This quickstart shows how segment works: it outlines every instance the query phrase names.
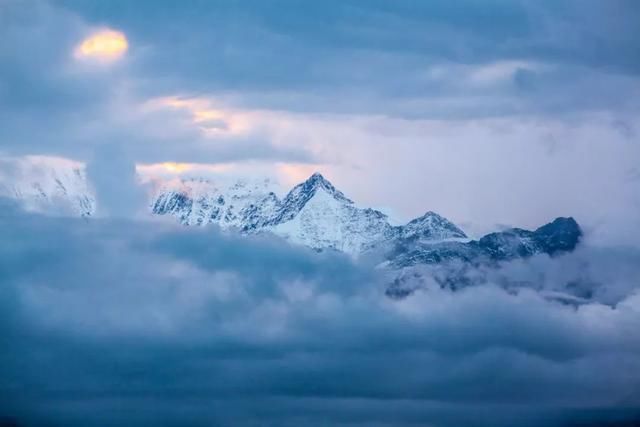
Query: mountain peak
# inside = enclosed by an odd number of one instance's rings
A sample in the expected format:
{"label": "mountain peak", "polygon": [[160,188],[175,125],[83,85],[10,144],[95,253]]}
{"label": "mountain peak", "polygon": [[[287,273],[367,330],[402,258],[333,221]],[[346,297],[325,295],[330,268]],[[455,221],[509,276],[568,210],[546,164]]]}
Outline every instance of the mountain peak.
{"label": "mountain peak", "polygon": [[437,220],[444,219],[442,216],[432,211],[428,211],[421,216],[417,217],[410,221],[411,223],[420,222],[432,219]]}
{"label": "mountain peak", "polygon": [[319,172],[315,172],[306,180],[326,180],[323,175]]}
{"label": "mountain peak", "polygon": [[322,187],[326,189],[331,189],[335,191],[335,188],[332,183],[328,180],[319,172],[315,172],[306,180],[301,184],[311,188]]}
{"label": "mountain peak", "polygon": [[277,217],[275,222],[282,222],[292,219],[306,204],[310,200],[315,196],[319,189],[323,190],[333,198],[341,202],[348,204],[354,203],[349,199],[340,191],[335,188],[332,183],[327,180],[321,173],[315,172],[305,181],[297,185],[287,194],[283,200],[281,211]]}
{"label": "mountain peak", "polygon": [[332,196],[336,199],[350,203],[353,203],[328,180],[319,172],[314,172],[307,180],[293,188],[287,197],[289,197],[289,195],[300,194],[304,196],[303,198],[307,200],[314,196],[318,189],[322,189]]}
{"label": "mountain peak", "polygon": [[540,244],[544,247],[546,252],[552,255],[557,252],[569,251],[574,249],[582,236],[582,231],[580,227],[573,217],[559,217],[551,222],[536,229],[534,233]]}
{"label": "mountain peak", "polygon": [[423,238],[439,240],[453,238],[467,238],[466,234],[454,224],[440,215],[432,211],[428,211],[423,215],[412,220],[402,227],[402,238]]}

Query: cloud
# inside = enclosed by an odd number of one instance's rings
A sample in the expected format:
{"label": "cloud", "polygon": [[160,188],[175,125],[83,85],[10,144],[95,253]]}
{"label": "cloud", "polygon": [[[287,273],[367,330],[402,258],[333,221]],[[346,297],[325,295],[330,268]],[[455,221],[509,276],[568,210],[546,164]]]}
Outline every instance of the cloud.
{"label": "cloud", "polygon": [[125,54],[128,48],[128,42],[126,36],[121,32],[109,29],[105,29],[97,32],[86,38],[79,44],[74,52],[75,57],[80,60],[87,59],[95,59],[107,61],[117,60]]}
{"label": "cloud", "polygon": [[[603,6],[597,1],[563,3],[495,0],[488,3],[466,0],[454,7],[441,0],[421,4],[409,1],[387,2],[327,2],[313,8],[313,13],[295,2],[284,0],[265,5],[253,1],[241,8],[231,3],[201,4],[187,9],[161,3],[139,2],[134,6],[108,8],[75,1],[62,1],[57,4],[77,13],[90,22],[107,20],[126,30],[148,48],[134,67],[136,75],[145,75],[150,91],[212,93],[233,93],[244,108],[270,108],[302,111],[376,113],[398,116],[434,117],[440,114],[457,117],[555,112],[544,100],[551,95],[566,100],[560,108],[561,112],[638,108],[637,102],[598,90],[591,103],[582,103],[580,97],[601,85],[635,92],[640,64],[635,60],[639,36],[636,24],[640,11],[634,2],[622,0]],[[534,90],[522,92],[508,85],[497,86],[478,105],[474,102],[486,89],[483,84],[471,89],[458,87],[459,75],[436,82],[423,79],[426,70],[448,64],[481,68],[508,63],[546,64],[546,71]],[[415,104],[416,99],[436,102],[436,108]],[[460,104],[451,106],[451,99],[457,99]]]}
{"label": "cloud", "polygon": [[[185,8],[169,2],[6,1],[0,3],[0,164],[2,176],[21,176],[30,166],[15,168],[6,156],[60,156],[75,164],[90,162],[88,172],[103,204],[116,218],[93,221],[26,216],[4,201],[0,210],[0,333],[8,345],[0,348],[0,413],[32,425],[209,425],[341,425],[563,425],[638,418],[640,373],[636,252],[626,249],[593,249],[554,261],[541,258],[506,266],[490,280],[523,280],[549,291],[576,276],[596,285],[595,302],[576,308],[551,302],[531,290],[512,295],[491,284],[453,294],[436,290],[396,303],[385,298],[379,276],[336,254],[316,254],[269,239],[244,240],[210,229],[187,230],[129,220],[135,202],[134,164],[196,165],[193,170],[232,164],[238,170],[253,169],[255,162],[295,178],[321,164],[345,191],[363,204],[389,204],[408,217],[430,209],[487,229],[493,221],[531,227],[557,215],[575,215],[595,241],[637,243],[639,199],[636,176],[640,8],[634,1],[464,1],[453,6],[450,1],[348,1],[299,5],[292,1],[199,3]],[[90,67],[73,57],[77,48],[100,28],[116,28],[126,39],[127,53],[109,67]],[[99,154],[100,148],[116,146],[122,155]],[[124,53],[122,38],[117,36],[114,53]],[[159,99],[174,103],[149,109]]]}
{"label": "cloud", "polygon": [[88,182],[96,193],[96,213],[100,215],[119,216],[126,217],[145,212],[146,204],[148,197],[136,174],[136,165],[131,159],[127,158],[125,153],[119,145],[105,145],[97,149],[92,160],[86,165],[86,174]]}
{"label": "cloud", "polygon": [[[628,263],[628,291],[614,307],[595,302],[576,308],[548,301],[532,290],[511,294],[492,284],[456,292],[437,291],[423,292],[401,301],[387,300],[379,274],[336,253],[320,254],[269,238],[242,238],[210,228],[193,229],[127,220],[79,220],[30,216],[5,208],[0,223],[1,325],[6,344],[0,351],[0,412],[26,424],[77,425],[210,425],[300,425],[433,425],[437,426],[568,425],[575,421],[637,417],[640,400],[640,337],[636,326],[640,320],[640,302],[637,292],[638,263]],[[522,269],[504,275],[536,281],[536,273]],[[606,263],[595,264],[595,273],[608,277]]]}
{"label": "cloud", "polygon": [[[559,215],[572,215],[610,240],[631,242],[638,216],[637,181],[630,180],[637,155],[638,75],[632,52],[637,43],[637,6],[624,0],[605,6],[589,1],[586,7],[571,0],[555,7],[551,2],[495,1],[486,6],[470,0],[455,8],[440,0],[423,5],[412,2],[342,2],[313,7],[318,21],[309,22],[309,10],[284,0],[267,7],[256,1],[243,9],[226,2],[185,7],[156,2],[112,7],[73,1],[4,2],[0,34],[0,156],[47,155],[88,163],[98,147],[115,144],[137,165],[170,164],[243,165],[233,170],[250,170],[257,163],[270,174],[291,171],[299,178],[318,169],[334,177],[337,185],[357,201],[369,206],[391,206],[405,220],[431,209],[487,232],[496,222],[531,227]],[[73,51],[88,37],[103,28],[115,28],[127,37],[128,53],[110,67],[92,67],[73,58]]]}
{"label": "cloud", "polygon": [[[127,154],[139,162],[217,162],[264,159],[303,162],[309,161],[311,155],[300,147],[281,147],[260,123],[244,123],[245,115],[235,114],[217,121],[206,107],[196,119],[197,126],[191,121],[185,121],[185,111],[150,111],[147,107],[153,99],[172,97],[187,90],[175,88],[169,93],[166,88],[155,85],[152,91],[146,89],[156,73],[136,72],[137,63],[144,59],[145,47],[129,36],[126,30],[105,30],[103,25],[89,23],[76,13],[66,10],[48,2],[35,0],[25,4],[13,1],[3,2],[0,41],[0,152],[5,155],[55,155],[82,161],[90,160],[96,147],[120,143]],[[98,57],[105,58],[105,49],[112,49],[106,57],[121,58],[106,67]],[[78,56],[85,45],[85,54]],[[126,45],[127,57],[122,57]]]}

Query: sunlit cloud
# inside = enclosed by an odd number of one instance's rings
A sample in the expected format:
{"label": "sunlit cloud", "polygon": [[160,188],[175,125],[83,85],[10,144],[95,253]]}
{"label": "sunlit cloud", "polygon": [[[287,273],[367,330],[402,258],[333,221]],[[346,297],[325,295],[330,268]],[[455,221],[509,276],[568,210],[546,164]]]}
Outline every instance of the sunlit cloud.
{"label": "sunlit cloud", "polygon": [[178,183],[183,179],[209,179],[218,183],[233,183],[239,178],[257,181],[267,179],[271,182],[271,189],[282,195],[292,187],[304,181],[315,172],[321,171],[330,175],[332,171],[326,164],[312,164],[260,161],[247,162],[199,163],[189,163],[169,162],[140,164],[136,164],[136,171],[142,183],[150,183],[152,187],[165,185],[169,183]]}
{"label": "sunlit cloud", "polygon": [[161,164],[161,166],[165,168],[167,171],[172,172],[179,173],[187,171],[192,168],[192,166],[188,164],[184,163],[166,162]]}
{"label": "sunlit cloud", "polygon": [[185,163],[179,162],[163,162],[159,163],[136,164],[136,171],[144,180],[164,177],[169,176],[181,176],[188,173],[192,173],[197,175],[204,174],[202,175],[224,173],[233,169],[233,164],[229,163],[211,164]]}
{"label": "sunlit cloud", "polygon": [[171,109],[185,112],[188,114],[190,123],[195,126],[206,136],[218,136],[222,134],[237,134],[246,132],[250,127],[249,114],[222,108],[216,105],[212,100],[201,98],[162,97],[154,99],[148,102],[146,106],[151,109]]}
{"label": "sunlit cloud", "polygon": [[122,57],[128,49],[128,41],[124,33],[114,30],[108,29],[104,29],[93,34],[82,41],[77,47],[74,52],[74,56],[78,59],[96,59],[109,61],[116,60]]}
{"label": "sunlit cloud", "polygon": [[290,186],[302,182],[315,172],[323,171],[325,174],[327,170],[327,165],[313,164],[278,163],[280,164],[275,165],[276,171],[276,175],[282,183]]}

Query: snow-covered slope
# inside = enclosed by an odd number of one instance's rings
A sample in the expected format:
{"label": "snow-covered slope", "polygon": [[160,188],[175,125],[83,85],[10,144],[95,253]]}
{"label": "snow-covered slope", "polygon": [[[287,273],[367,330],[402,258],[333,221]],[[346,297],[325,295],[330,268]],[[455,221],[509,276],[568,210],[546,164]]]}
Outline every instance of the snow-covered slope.
{"label": "snow-covered slope", "polygon": [[353,254],[357,254],[393,237],[395,229],[389,224],[387,216],[376,210],[359,208],[320,174],[316,173],[306,181],[293,188],[284,199],[278,213],[269,223],[268,229],[275,234],[316,249],[331,248]]}
{"label": "snow-covered slope", "polygon": [[[553,253],[573,250],[581,233],[577,223],[571,218],[559,219],[534,231],[515,228],[487,235],[476,241],[470,241],[462,230],[445,218],[431,211],[401,226],[391,226],[385,213],[369,208],[359,207],[319,173],[315,173],[305,181],[295,186],[281,199],[274,190],[274,184],[268,180],[217,182],[204,179],[176,179],[157,182],[150,194],[149,208],[152,214],[173,216],[182,224],[192,226],[216,224],[223,229],[235,229],[243,233],[271,233],[317,250],[332,249],[345,252],[355,256],[375,248],[381,253],[385,253],[389,265],[395,268],[403,268],[418,264],[432,264],[450,261],[475,262],[482,259],[497,261],[525,257],[538,253]],[[81,164],[60,159],[54,161],[32,158],[7,164],[0,162],[0,196],[17,199],[29,210],[86,216],[95,214],[96,201]]]}
{"label": "snow-covered slope", "polygon": [[84,167],[80,164],[63,159],[55,159],[51,160],[34,157],[10,161],[0,159],[0,197],[5,197],[17,200],[28,211],[46,212],[63,215],[91,216],[95,211],[96,202],[87,180]]}
{"label": "snow-covered slope", "polygon": [[266,180],[250,182],[245,180],[240,180],[228,185],[219,184],[203,179],[189,179],[187,180],[173,180],[162,184],[151,195],[151,212],[158,215],[174,215],[183,225],[204,225],[214,223],[224,228],[232,227],[247,231],[263,227],[265,218],[272,218],[280,202],[274,192],[270,191],[270,181]]}
{"label": "snow-covered slope", "polygon": [[459,238],[463,239],[467,237],[463,231],[448,220],[434,212],[430,211],[422,216],[412,220],[407,224],[401,227],[398,234],[400,238],[405,239],[434,241],[432,240],[445,240]]}
{"label": "snow-covered slope", "polygon": [[372,209],[359,207],[319,173],[315,173],[305,181],[297,185],[281,199],[270,188],[269,181],[249,183],[243,181],[226,187],[204,180],[185,180],[165,184],[154,193],[151,205],[152,213],[160,215],[174,215],[184,225],[203,225],[214,223],[224,228],[234,227],[246,233],[269,232],[283,237],[293,242],[317,249],[333,249],[356,255],[395,238],[429,240],[438,240],[461,237],[466,237],[462,231],[446,219],[431,211],[404,226],[391,226],[385,213]]}

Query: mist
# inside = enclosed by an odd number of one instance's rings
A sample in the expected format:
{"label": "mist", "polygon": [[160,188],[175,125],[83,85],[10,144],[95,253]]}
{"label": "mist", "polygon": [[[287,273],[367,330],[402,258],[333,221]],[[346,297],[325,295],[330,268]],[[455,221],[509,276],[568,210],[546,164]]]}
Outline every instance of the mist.
{"label": "mist", "polygon": [[618,257],[615,249],[580,253],[547,261],[533,259],[503,266],[498,272],[514,281],[562,282],[562,274],[584,261],[598,268],[583,269],[584,275],[618,284],[615,305],[605,298],[576,306],[555,301],[528,287],[513,293],[497,282],[455,290],[431,288],[397,301],[384,296],[385,283],[370,265],[337,253],[317,253],[271,236],[245,237],[211,227],[194,229],[128,219],[69,219],[26,214],[15,206],[0,217],[1,326],[5,344],[1,348],[0,413],[20,425],[141,425],[432,425],[436,426],[583,425],[586,421],[619,422],[639,419],[640,389],[640,298],[637,281],[640,266],[633,257]]}

